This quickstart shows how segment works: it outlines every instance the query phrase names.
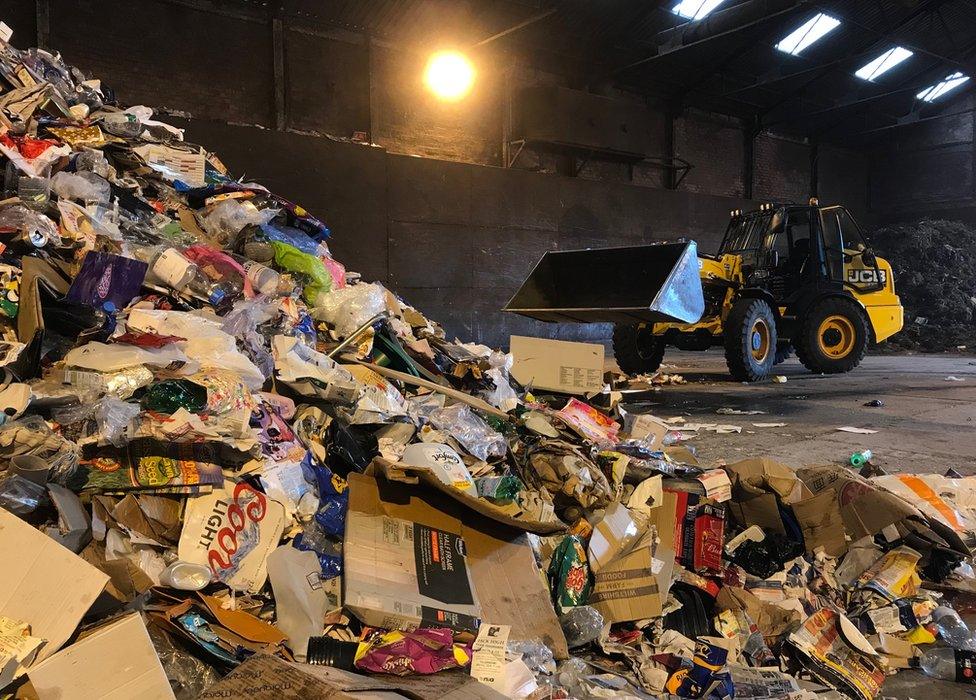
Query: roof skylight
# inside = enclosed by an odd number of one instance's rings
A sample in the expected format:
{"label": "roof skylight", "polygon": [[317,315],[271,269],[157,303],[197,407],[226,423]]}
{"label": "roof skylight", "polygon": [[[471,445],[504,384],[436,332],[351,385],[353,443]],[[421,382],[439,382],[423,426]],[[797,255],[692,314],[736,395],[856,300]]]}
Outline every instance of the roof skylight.
{"label": "roof skylight", "polygon": [[823,13],[819,13],[781,40],[775,47],[779,50],[792,55],[797,55],[840,25],[840,20]]}
{"label": "roof skylight", "polygon": [[855,72],[856,76],[867,81],[873,81],[882,75],[913,55],[913,52],[900,46],[896,46],[883,53],[865,65]]}
{"label": "roof skylight", "polygon": [[923,90],[916,95],[916,98],[928,102],[932,102],[948,92],[968,81],[969,77],[960,72],[956,72],[947,76],[941,81]]}
{"label": "roof skylight", "polygon": [[691,20],[699,20],[705,17],[722,4],[725,0],[681,0],[672,8],[672,12],[678,15]]}

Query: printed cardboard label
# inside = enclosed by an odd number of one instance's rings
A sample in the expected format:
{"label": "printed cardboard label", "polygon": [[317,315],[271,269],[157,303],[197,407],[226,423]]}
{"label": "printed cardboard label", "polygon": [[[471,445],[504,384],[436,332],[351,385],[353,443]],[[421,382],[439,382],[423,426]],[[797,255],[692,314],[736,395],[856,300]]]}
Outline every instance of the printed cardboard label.
{"label": "printed cardboard label", "polygon": [[283,505],[241,481],[232,488],[215,489],[210,495],[190,499],[187,505],[178,549],[179,559],[210,567],[214,579],[222,582],[236,590],[258,593],[267,578],[266,558],[277,546],[283,531],[285,519],[285,509]]}

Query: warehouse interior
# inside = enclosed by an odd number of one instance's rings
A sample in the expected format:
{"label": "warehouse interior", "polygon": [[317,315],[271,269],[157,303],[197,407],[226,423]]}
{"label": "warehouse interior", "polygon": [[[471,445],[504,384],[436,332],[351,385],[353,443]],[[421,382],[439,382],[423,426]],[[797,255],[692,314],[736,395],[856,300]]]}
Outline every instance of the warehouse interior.
{"label": "warehouse interior", "polygon": [[0,5],[0,367],[0,556],[33,561],[0,574],[0,696],[20,699],[286,697],[798,699],[972,697],[976,607],[976,115],[976,1],[949,0],[18,0]]}
{"label": "warehouse interior", "polygon": [[[868,226],[934,216],[973,220],[973,133],[969,91],[965,84],[930,103],[915,97],[921,90],[966,67],[973,55],[972,8],[965,2],[822,3],[822,9],[847,18],[834,32],[795,57],[773,47],[811,8],[798,2],[724,3],[698,22],[670,11],[667,3],[527,2],[353,2],[109,3],[14,3],[6,20],[19,36],[38,36],[111,86],[125,103],[145,103],[186,119],[189,140],[207,144],[235,168],[325,213],[334,231],[355,231],[335,238],[336,252],[433,314],[452,332],[495,345],[533,325],[496,315],[537,258],[546,251],[693,237],[705,248],[718,246],[730,210],[767,201],[805,202],[811,196],[846,206]],[[457,102],[444,102],[422,86],[424,66],[432,50],[469,46],[478,74],[470,95]],[[902,43],[913,47],[915,56],[871,82],[852,73],[882,52]],[[549,89],[537,115],[538,144],[527,144],[516,117],[525,88]],[[606,337],[606,327],[559,329],[566,338]],[[610,132],[601,119],[620,121],[630,130]],[[360,148],[352,139],[362,138],[378,148]]]}

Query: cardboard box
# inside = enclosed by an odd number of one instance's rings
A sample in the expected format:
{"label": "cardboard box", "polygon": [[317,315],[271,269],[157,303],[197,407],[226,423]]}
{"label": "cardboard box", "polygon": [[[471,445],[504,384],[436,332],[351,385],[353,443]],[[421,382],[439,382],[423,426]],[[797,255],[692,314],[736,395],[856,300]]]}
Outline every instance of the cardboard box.
{"label": "cardboard box", "polygon": [[510,336],[510,351],[514,358],[511,374],[522,385],[530,385],[534,388],[580,395],[601,390],[603,386],[605,351],[603,345],[518,336]]}
{"label": "cardboard box", "polygon": [[642,528],[635,522],[629,509],[619,502],[613,502],[607,509],[603,518],[595,527],[589,542],[588,551],[588,560],[591,571],[595,574],[620,555],[633,547],[638,538],[642,533]]}
{"label": "cardboard box", "polygon": [[30,624],[31,635],[46,640],[46,644],[40,649],[34,662],[38,663],[56,652],[74,632],[83,617],[104,589],[110,577],[7,510],[0,509],[0,615]]}
{"label": "cardboard box", "polygon": [[640,540],[633,549],[609,563],[594,575],[594,587],[587,602],[601,613],[606,621],[614,623],[655,618],[661,615],[671,582],[675,557],[673,551],[660,548],[654,552],[654,532],[651,528]]}
{"label": "cardboard box", "polygon": [[[836,500],[836,492],[824,483],[823,489],[812,489],[788,466],[764,458],[743,460],[727,467],[733,486],[733,500],[728,503],[731,514],[738,522],[759,525],[765,532],[796,536],[797,527],[802,535],[806,551],[811,553],[820,546],[831,556],[841,556],[847,549],[845,524]],[[795,523],[787,517],[791,510]],[[788,521],[784,521],[784,511]]]}
{"label": "cardboard box", "polygon": [[174,700],[174,695],[141,616],[132,614],[100,628],[30,669],[29,677],[40,698],[57,698],[61,700],[87,700],[95,697],[104,700],[126,700],[130,698],[145,700]]}
{"label": "cardboard box", "polygon": [[344,542],[344,605],[366,624],[390,628],[414,628],[424,621],[470,629],[478,617],[493,624],[511,625],[513,640],[541,640],[552,648],[557,658],[568,658],[565,638],[552,607],[549,592],[540,573],[525,533],[497,522],[432,489],[353,473],[349,477],[349,501]]}
{"label": "cardboard box", "polygon": [[682,491],[666,491],[672,493],[676,497],[673,546],[677,556],[677,560],[684,566],[696,572],[721,572],[724,541],[724,529],[725,511],[723,505],[717,505],[700,495]]}

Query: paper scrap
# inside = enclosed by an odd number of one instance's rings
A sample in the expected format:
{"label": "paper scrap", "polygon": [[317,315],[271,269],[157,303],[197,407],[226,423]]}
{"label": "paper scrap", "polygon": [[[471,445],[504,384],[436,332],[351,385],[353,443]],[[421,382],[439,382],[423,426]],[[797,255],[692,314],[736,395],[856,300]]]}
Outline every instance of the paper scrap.
{"label": "paper scrap", "polygon": [[753,427],[762,428],[769,428],[786,427],[788,423],[782,422],[763,422],[759,423],[752,423]]}
{"label": "paper scrap", "polygon": [[29,635],[29,624],[23,622],[0,616],[0,688],[4,687],[27,670],[23,667],[30,664],[44,640]]}
{"label": "paper scrap", "polygon": [[482,623],[472,648],[473,652],[470,675],[477,680],[499,691],[504,692],[506,685],[504,674],[506,646],[511,630],[510,625],[498,625],[486,623]]}
{"label": "paper scrap", "polygon": [[169,180],[178,180],[194,187],[199,187],[205,185],[205,155],[202,151],[194,153],[157,144],[149,144],[132,149],[145,161],[149,167],[158,172],[165,178]]}
{"label": "paper scrap", "polygon": [[858,434],[874,434],[878,432],[877,430],[856,427],[850,426],[845,426],[836,428],[837,431]]}

